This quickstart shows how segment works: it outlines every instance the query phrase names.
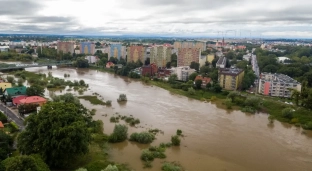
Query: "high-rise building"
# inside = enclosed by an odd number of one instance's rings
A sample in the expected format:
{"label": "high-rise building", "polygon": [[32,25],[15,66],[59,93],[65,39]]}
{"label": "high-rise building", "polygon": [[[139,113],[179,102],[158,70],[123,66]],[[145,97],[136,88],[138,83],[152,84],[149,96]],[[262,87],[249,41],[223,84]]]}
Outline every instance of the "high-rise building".
{"label": "high-rise building", "polygon": [[109,51],[108,55],[109,59],[110,57],[114,57],[118,59],[119,61],[120,59],[121,58],[125,58],[125,51],[124,53],[125,47],[122,46],[122,44],[111,44],[109,47]]}
{"label": "high-rise building", "polygon": [[127,50],[127,62],[137,62],[139,60],[142,62],[144,62],[146,54],[146,48],[143,46],[131,45],[133,46],[128,47]]}
{"label": "high-rise building", "polygon": [[269,96],[282,97],[291,97],[291,89],[294,89],[300,92],[301,92],[301,85],[299,82],[288,76],[283,74],[271,73],[261,73],[261,77],[259,81],[259,85],[258,92],[261,94]]}
{"label": "high-rise building", "polygon": [[177,66],[191,66],[189,65],[193,62],[199,63],[199,59],[201,55],[201,53],[200,48],[180,48],[178,49],[177,60]]}
{"label": "high-rise building", "polygon": [[72,42],[58,42],[57,45],[57,52],[60,53],[60,52],[73,54],[74,52],[74,43]]}
{"label": "high-rise building", "polygon": [[81,43],[80,44],[80,53],[83,54],[93,54],[91,55],[95,54],[95,44],[90,42],[83,42]]}
{"label": "high-rise building", "polygon": [[206,42],[196,41],[177,41],[175,42],[174,43],[174,49],[176,49],[176,50],[180,48],[200,48],[201,52],[206,50]]}
{"label": "high-rise building", "polygon": [[222,68],[224,69],[219,69],[218,79],[221,87],[224,89],[229,90],[236,90],[240,88],[241,88],[242,81],[244,76],[244,70],[236,68]]}
{"label": "high-rise building", "polygon": [[166,64],[171,61],[172,49],[172,47],[170,46],[163,45],[157,46],[158,45],[151,47],[150,52],[150,63],[154,63],[159,67],[166,67]]}

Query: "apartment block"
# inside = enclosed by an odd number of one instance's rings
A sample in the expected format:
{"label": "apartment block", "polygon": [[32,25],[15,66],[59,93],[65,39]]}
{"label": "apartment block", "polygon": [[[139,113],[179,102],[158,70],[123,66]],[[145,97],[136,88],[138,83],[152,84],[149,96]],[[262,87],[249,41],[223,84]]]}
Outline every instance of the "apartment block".
{"label": "apartment block", "polygon": [[131,45],[133,46],[128,47],[127,50],[127,62],[137,62],[139,60],[142,62],[144,62],[146,53],[146,48],[143,46]]}
{"label": "apartment block", "polygon": [[269,96],[282,97],[291,97],[291,90],[289,89],[295,89],[300,92],[301,90],[301,85],[299,82],[288,76],[283,74],[271,73],[261,73],[259,83],[259,87],[258,92],[261,94]]}
{"label": "apartment block", "polygon": [[201,52],[206,50],[207,49],[206,46],[206,42],[196,41],[178,41],[174,42],[174,49],[185,48],[198,48],[202,51]]}
{"label": "apartment block", "polygon": [[123,45],[122,47],[122,44],[111,44],[109,47],[108,51],[108,55],[109,59],[111,57],[118,58],[116,59],[120,60],[120,58],[124,58],[125,60],[126,56],[126,49]]}
{"label": "apartment block", "polygon": [[94,55],[95,53],[95,44],[90,42],[83,42],[81,43],[80,44],[80,53],[83,54],[90,54]]}
{"label": "apartment block", "polygon": [[72,42],[58,42],[57,45],[57,53],[60,53],[62,51],[64,53],[68,53],[73,54],[74,52],[74,43]]}
{"label": "apartment block", "polygon": [[171,70],[173,71],[170,73],[175,74],[177,75],[177,79],[181,81],[188,81],[188,79],[189,75],[190,75],[195,72],[197,71],[194,69],[192,69],[188,66],[183,66],[179,67],[173,68]]}
{"label": "apartment block", "polygon": [[154,63],[159,67],[166,67],[166,64],[171,61],[172,49],[170,46],[161,45],[159,46],[154,46],[149,49],[150,51],[150,63]]}
{"label": "apartment block", "polygon": [[244,70],[236,68],[220,68],[219,70],[218,79],[221,87],[226,90],[236,90],[240,88],[241,88],[242,81],[244,76]]}
{"label": "apartment block", "polygon": [[178,49],[177,60],[177,66],[191,66],[189,65],[193,62],[199,63],[199,60],[201,56],[201,53],[200,48],[180,48]]}

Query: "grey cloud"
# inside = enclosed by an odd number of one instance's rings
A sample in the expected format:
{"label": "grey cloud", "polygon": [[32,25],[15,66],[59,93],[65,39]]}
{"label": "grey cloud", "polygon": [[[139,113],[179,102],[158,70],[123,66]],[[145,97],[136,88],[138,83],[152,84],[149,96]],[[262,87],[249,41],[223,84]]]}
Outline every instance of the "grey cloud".
{"label": "grey cloud", "polygon": [[31,15],[35,13],[36,11],[40,9],[41,5],[40,3],[37,3],[41,1],[22,0],[3,0],[1,1],[0,10],[0,15]]}
{"label": "grey cloud", "polygon": [[26,16],[22,17],[14,17],[14,19],[27,23],[67,23],[65,24],[69,23],[73,23],[74,22],[74,18],[68,17],[49,16]]}

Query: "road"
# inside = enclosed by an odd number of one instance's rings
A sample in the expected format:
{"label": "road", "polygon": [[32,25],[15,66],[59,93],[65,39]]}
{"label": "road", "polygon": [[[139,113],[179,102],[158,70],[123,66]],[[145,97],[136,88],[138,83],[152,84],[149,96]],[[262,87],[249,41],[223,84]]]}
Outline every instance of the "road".
{"label": "road", "polygon": [[0,106],[0,110],[2,110],[6,116],[16,123],[20,128],[20,130],[23,130],[25,128],[24,123],[24,121],[16,116],[11,110],[5,108],[8,108],[2,104]]}

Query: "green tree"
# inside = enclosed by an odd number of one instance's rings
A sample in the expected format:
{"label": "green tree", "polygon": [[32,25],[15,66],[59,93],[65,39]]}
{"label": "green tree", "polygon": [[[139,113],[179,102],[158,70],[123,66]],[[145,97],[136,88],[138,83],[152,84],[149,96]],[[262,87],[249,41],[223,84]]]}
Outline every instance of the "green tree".
{"label": "green tree", "polygon": [[89,66],[88,60],[83,58],[84,57],[81,57],[77,58],[77,59],[74,63],[73,65],[79,68],[88,68]]}
{"label": "green tree", "polygon": [[4,132],[5,131],[0,131],[0,161],[5,159],[7,158],[9,153],[11,152],[11,148],[13,144],[13,138],[9,135]]}
{"label": "green tree", "polygon": [[195,79],[198,75],[199,74],[195,72],[190,75],[189,76],[188,80],[190,80],[194,81]]}
{"label": "green tree", "polygon": [[6,169],[6,171],[48,171],[50,170],[46,164],[41,158],[39,155],[33,155],[27,156],[23,155],[25,156],[17,156],[8,158],[2,162]]}
{"label": "green tree", "polygon": [[193,61],[192,63],[191,61],[190,68],[197,70],[195,71],[199,71],[200,64]]}
{"label": "green tree", "polygon": [[188,88],[188,92],[190,95],[194,95],[195,93],[195,89],[194,91],[193,87],[189,87],[191,88]]}
{"label": "green tree", "polygon": [[171,62],[167,62],[166,67],[167,68],[171,68]]}
{"label": "green tree", "polygon": [[202,80],[198,79],[200,80],[196,80],[195,83],[195,85],[197,89],[201,89],[202,84]]}
{"label": "green tree", "polygon": [[232,103],[234,102],[236,97],[239,95],[237,91],[233,91],[229,93],[227,97],[230,98]]}
{"label": "green tree", "polygon": [[87,124],[83,114],[79,107],[72,103],[50,102],[43,106],[38,114],[33,114],[28,117],[26,122],[28,127],[18,136],[18,149],[23,154],[32,154],[39,153],[50,167],[63,167],[70,163],[70,161],[79,155],[88,153],[88,146],[91,138],[90,133],[88,130]]}
{"label": "green tree", "polygon": [[200,73],[203,74],[208,74],[211,70],[209,66],[202,66],[200,69]]}
{"label": "green tree", "polygon": [[34,84],[29,87],[27,87],[26,91],[26,95],[29,96],[42,96],[43,98],[45,90],[43,87],[42,87],[36,84]]}
{"label": "green tree", "polygon": [[8,76],[7,77],[7,81],[12,84],[16,83],[15,82],[14,77]]}
{"label": "green tree", "polygon": [[168,81],[170,84],[174,84],[177,79],[178,79],[176,74],[173,74],[169,76]]}
{"label": "green tree", "polygon": [[219,83],[215,83],[215,85],[214,83],[212,88],[214,92],[215,91],[217,93],[221,92],[222,90],[222,88]]}
{"label": "green tree", "polygon": [[298,106],[299,105],[300,95],[301,97],[301,92],[297,91],[299,90],[294,89],[290,89],[291,93],[292,91],[291,98],[295,100],[295,104]]}
{"label": "green tree", "polygon": [[95,45],[97,46],[101,46],[101,43],[100,42],[96,42]]}

